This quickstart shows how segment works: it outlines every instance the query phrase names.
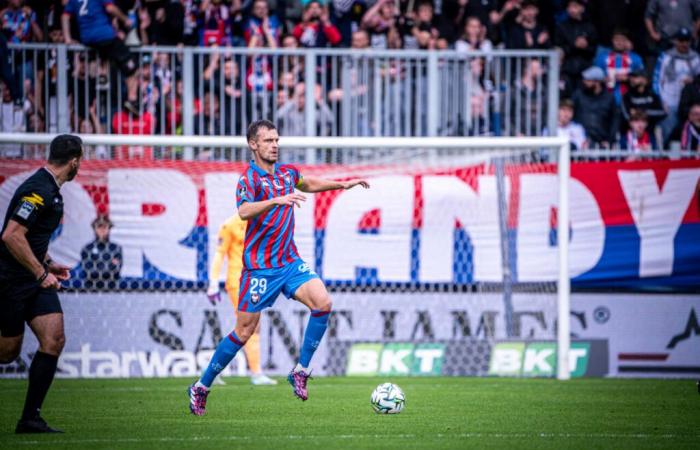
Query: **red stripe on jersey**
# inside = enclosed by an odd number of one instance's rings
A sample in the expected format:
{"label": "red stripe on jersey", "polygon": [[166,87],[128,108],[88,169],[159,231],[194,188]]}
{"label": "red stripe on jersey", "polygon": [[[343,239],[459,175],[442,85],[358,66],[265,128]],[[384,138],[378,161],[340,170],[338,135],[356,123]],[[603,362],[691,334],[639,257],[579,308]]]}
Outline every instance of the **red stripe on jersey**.
{"label": "red stripe on jersey", "polygon": [[[272,267],[272,249],[280,234],[285,230],[286,226],[278,226],[270,238],[267,248],[265,250],[264,260],[264,264],[268,267]],[[284,211],[282,218],[279,225],[284,225],[292,212],[294,207],[293,205],[289,207],[283,207]]]}
{"label": "red stripe on jersey", "polygon": [[[262,268],[257,262],[257,258],[259,251],[261,245],[264,240],[264,234],[261,234],[261,238],[252,246],[250,250],[252,263],[255,267],[253,268]],[[280,206],[273,214],[270,220],[264,229],[267,229],[273,227],[282,209]],[[263,222],[261,219],[261,223]]]}
{"label": "red stripe on jersey", "polygon": [[[262,225],[263,221],[261,220],[261,216],[258,216],[256,223],[251,228],[250,225],[247,229],[246,236],[244,244],[244,254],[243,259],[245,263],[246,254],[248,256],[251,262],[249,268],[252,269],[258,268],[254,257],[254,253],[250,249],[250,245],[254,237],[258,235],[258,232]],[[255,243],[259,245],[259,241]]]}
{"label": "red stripe on jersey", "polygon": [[291,263],[295,261],[296,259],[300,259],[296,246],[293,240],[292,241],[286,250],[285,258],[287,263]]}

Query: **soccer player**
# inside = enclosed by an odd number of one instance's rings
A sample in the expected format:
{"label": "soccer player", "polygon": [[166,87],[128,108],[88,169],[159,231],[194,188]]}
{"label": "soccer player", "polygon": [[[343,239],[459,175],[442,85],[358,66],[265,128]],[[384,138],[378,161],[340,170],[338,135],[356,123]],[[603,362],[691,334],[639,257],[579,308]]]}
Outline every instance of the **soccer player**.
{"label": "soccer player", "polygon": [[305,331],[299,360],[287,377],[295,395],[303,401],[308,399],[307,385],[310,361],[326,330],[331,309],[331,300],[323,282],[300,257],[293,239],[294,221],[293,206],[300,206],[306,197],[294,190],[311,193],[340,189],[349,189],[358,185],[369,189],[369,184],[364,179],[354,179],[341,182],[302,176],[296,167],[289,165],[278,165],[278,131],[269,120],[257,120],[248,127],[247,138],[254,159],[239,180],[237,188],[238,213],[242,219],[248,222],[245,237],[237,322],[234,330],[220,342],[208,366],[198,380],[188,388],[191,413],[200,416],[204,414],[208,393],[214,379],[230,362],[253,334],[259,323],[261,310],[272,306],[280,293],[299,301],[310,309],[311,314]]}
{"label": "soccer player", "polygon": [[[209,287],[207,293],[208,298],[213,305],[220,301],[219,280],[219,275],[224,258],[228,259],[227,274],[225,284],[225,288],[237,314],[239,299],[239,291],[242,268],[242,261],[245,235],[247,222],[241,219],[239,215],[235,214],[222,225],[219,231],[219,244],[215,252],[209,275]],[[252,385],[276,385],[277,381],[268,377],[261,372],[260,357],[260,348],[259,325],[247,342],[244,349],[249,369],[252,374],[251,379]]]}
{"label": "soccer player", "polygon": [[15,433],[55,433],[60,431],[50,427],[40,416],[40,409],[56,372],[58,358],[65,343],[63,313],[57,293],[62,281],[70,277],[69,268],[51,260],[47,252],[51,236],[60,224],[63,214],[63,200],[59,189],[65,182],[73,180],[78,172],[83,152],[81,138],[70,135],[59,135],[50,144],[48,164],[37,171],[18,187],[11,200],[4,220],[0,245],[0,362],[5,364],[14,361],[20,353],[26,321],[39,342],[39,349],[35,354],[29,369],[28,388],[22,415],[15,429]]}

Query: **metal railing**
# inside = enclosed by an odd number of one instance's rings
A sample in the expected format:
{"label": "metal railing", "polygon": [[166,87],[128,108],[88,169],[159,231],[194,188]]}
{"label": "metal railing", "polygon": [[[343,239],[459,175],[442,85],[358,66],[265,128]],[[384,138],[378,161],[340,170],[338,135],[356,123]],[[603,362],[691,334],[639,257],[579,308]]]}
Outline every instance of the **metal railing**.
{"label": "metal railing", "polygon": [[[135,47],[131,49],[137,63],[135,107],[139,110],[136,114],[124,112],[124,103],[128,98],[127,80],[114,65],[102,60],[95,51],[78,45],[46,44],[12,44],[10,50],[14,73],[25,98],[22,114],[14,114],[10,120],[2,117],[3,131],[28,132],[64,132],[175,135],[244,135],[249,122],[262,118],[274,120],[283,136],[505,136],[539,135],[546,129],[555,129],[558,97],[557,53],[541,51],[445,52],[327,49],[272,49],[176,47]],[[166,158],[195,157],[188,148],[172,152],[155,149],[156,157]],[[232,155],[222,150],[215,157],[228,160]]]}

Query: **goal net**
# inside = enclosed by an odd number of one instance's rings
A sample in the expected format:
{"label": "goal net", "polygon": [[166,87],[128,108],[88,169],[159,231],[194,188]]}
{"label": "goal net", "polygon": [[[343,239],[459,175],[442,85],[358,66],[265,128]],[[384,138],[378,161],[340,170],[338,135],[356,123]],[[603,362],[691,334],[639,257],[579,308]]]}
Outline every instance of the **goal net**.
{"label": "goal net", "polygon": [[[334,179],[367,178],[372,188],[314,194],[295,212],[295,241],[302,258],[323,278],[335,302],[328,332],[312,363],[316,373],[330,375],[367,375],[556,376],[564,380],[577,370],[576,343],[569,343],[568,239],[560,238],[577,232],[575,221],[570,227],[568,199],[569,149],[560,138],[281,138],[281,162],[299,165],[302,175]],[[251,156],[243,138],[203,137],[84,135],[87,156],[75,181],[64,186],[65,218],[49,249],[53,258],[74,268],[62,294],[68,340],[58,376],[195,376],[205,364],[219,339],[230,331],[235,320],[231,303],[209,304],[205,293],[220,226],[235,213],[235,185]],[[261,343],[263,370],[274,375],[287,372],[297,358],[309,312],[299,303],[281,298],[262,314]],[[36,160],[3,160],[0,171],[0,212],[4,213],[15,188],[41,165],[51,135],[0,135],[1,143],[26,146],[38,156]],[[24,374],[35,343],[31,341],[16,364],[0,368],[5,375]],[[108,216],[108,244],[97,245],[96,235],[100,216]],[[245,373],[241,357],[225,373]],[[95,159],[104,154],[131,155],[117,159]],[[151,149],[145,159],[142,152],[122,151],[138,147]],[[223,290],[225,267],[218,276]],[[97,147],[120,151],[95,152]]]}

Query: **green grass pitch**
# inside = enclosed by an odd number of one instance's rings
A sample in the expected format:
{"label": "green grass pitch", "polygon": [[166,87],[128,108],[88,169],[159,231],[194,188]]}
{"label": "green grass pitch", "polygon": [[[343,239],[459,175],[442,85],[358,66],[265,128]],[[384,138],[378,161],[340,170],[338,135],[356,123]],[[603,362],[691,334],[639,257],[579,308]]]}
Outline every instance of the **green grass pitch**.
{"label": "green grass pitch", "polygon": [[[310,400],[303,403],[292,396],[291,389],[283,379],[278,386],[251,386],[247,379],[227,378],[227,386],[214,386],[205,417],[190,416],[188,409],[187,379],[81,380],[56,380],[44,406],[44,415],[49,424],[67,431],[62,435],[14,435],[13,430],[23,402],[26,384],[25,380],[0,380],[0,448],[48,448],[93,449],[97,448],[238,449],[350,449],[575,448],[635,448],[700,448],[700,398],[694,381],[593,379],[567,381],[523,379],[429,378],[319,378],[310,381]],[[385,381],[393,381],[404,390],[407,400],[405,411],[395,416],[376,415],[370,408],[369,398],[374,387]]]}

